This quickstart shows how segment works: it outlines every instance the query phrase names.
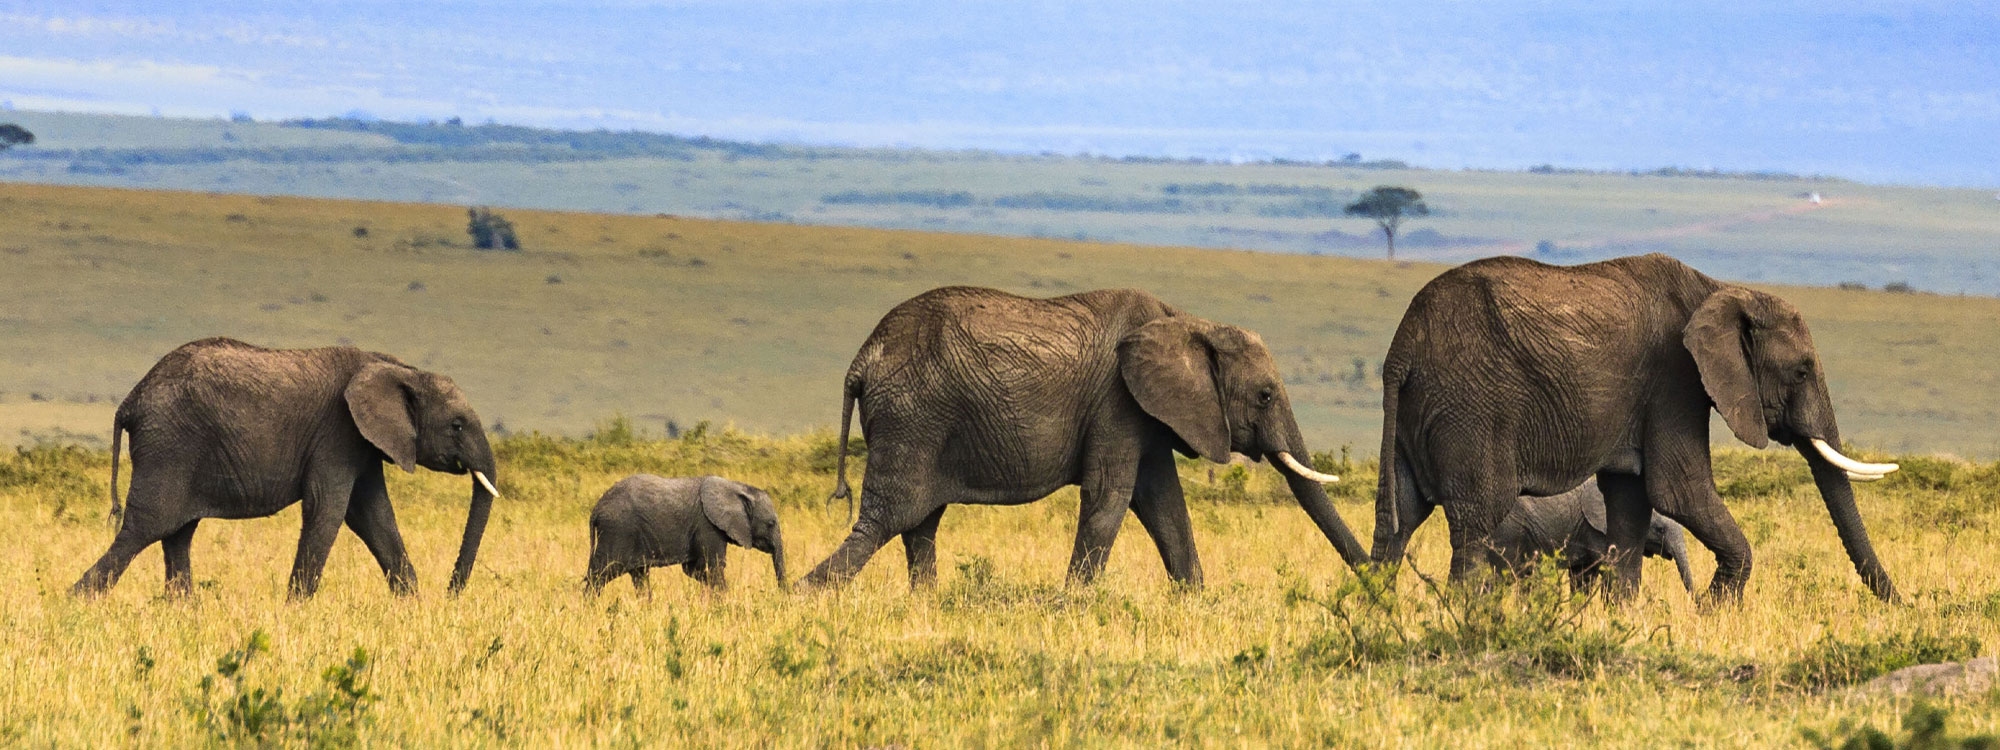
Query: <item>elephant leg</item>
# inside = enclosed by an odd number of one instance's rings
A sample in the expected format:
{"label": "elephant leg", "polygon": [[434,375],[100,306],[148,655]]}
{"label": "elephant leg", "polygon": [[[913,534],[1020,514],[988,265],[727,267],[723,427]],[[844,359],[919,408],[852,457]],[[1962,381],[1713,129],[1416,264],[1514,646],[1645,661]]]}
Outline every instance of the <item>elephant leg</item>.
{"label": "elephant leg", "polygon": [[79,579],[72,587],[71,594],[77,596],[96,596],[114,585],[133,559],[148,546],[175,533],[189,522],[185,517],[167,516],[154,509],[186,507],[183,490],[168,491],[156,480],[142,479],[136,475],[128,491],[126,507],[121,525],[109,548]]}
{"label": "elephant leg", "polygon": [[1100,469],[1081,488],[1080,514],[1076,537],[1067,577],[1071,584],[1089,584],[1101,573],[1132,501],[1133,491],[1131,472],[1107,471]]}
{"label": "elephant leg", "polygon": [[1138,480],[1131,502],[1131,509],[1154,542],[1171,579],[1180,584],[1196,587],[1202,586],[1203,576],[1192,533],[1192,524],[1170,450],[1153,450],[1142,455]]}
{"label": "elephant leg", "polygon": [[633,585],[635,591],[650,598],[651,594],[649,583],[649,567],[643,566],[632,566],[627,573]]}
{"label": "elephant leg", "polygon": [[707,556],[699,555],[683,565],[683,573],[703,584],[714,592],[722,592],[728,589],[725,573],[726,565],[724,558],[720,555]]}
{"label": "elephant leg", "polygon": [[612,553],[612,544],[597,533],[593,533],[592,548],[587,566],[584,587],[586,595],[596,596],[607,583],[638,568],[629,568],[621,563]]}
{"label": "elephant leg", "polygon": [[355,488],[356,476],[350,468],[323,472],[309,480],[302,505],[303,517],[301,534],[289,585],[289,597],[294,600],[310,599],[316,593],[329,553],[344,520]]}
{"label": "elephant leg", "polygon": [[1595,570],[1602,571],[1608,567],[1611,575],[1609,594],[1615,599],[1627,599],[1637,592],[1641,581],[1644,540],[1650,525],[1652,509],[1644,482],[1640,477],[1628,474],[1604,472],[1598,474],[1598,485],[1604,497],[1606,514],[1605,551]]}
{"label": "elephant leg", "polygon": [[[935,496],[929,477],[914,479],[891,467],[886,458],[883,467],[872,471],[865,479],[856,523],[850,533],[833,553],[807,574],[800,584],[806,589],[816,589],[842,586],[851,580],[877,551],[893,537],[918,526],[946,504]],[[894,461],[899,466],[924,462],[912,460]]]}
{"label": "elephant leg", "polygon": [[166,593],[170,596],[184,596],[192,593],[192,579],[190,554],[193,535],[200,521],[196,519],[187,523],[161,540],[166,574]]}
{"label": "elephant leg", "polygon": [[363,541],[382,569],[392,592],[400,596],[413,595],[416,589],[416,573],[406,551],[387,493],[381,464],[364,469],[355,483],[345,517],[346,525]]}
{"label": "elephant leg", "polygon": [[940,506],[915,527],[901,534],[907,563],[912,591],[934,586],[937,580],[936,559],[936,535],[942,515],[948,506]]}
{"label": "elephant leg", "polygon": [[1736,600],[1741,598],[1752,567],[1752,550],[1740,527],[1710,487],[1706,490],[1713,503],[1690,510],[1662,511],[1664,515],[1680,523],[1686,531],[1714,553],[1717,567],[1708,590],[1708,597],[1713,600]]}
{"label": "elephant leg", "polygon": [[1400,563],[1406,554],[1408,545],[1417,528],[1429,518],[1436,508],[1422,493],[1407,462],[1399,458],[1396,462],[1396,503],[1397,523],[1393,531],[1385,525],[1375,530],[1374,546],[1370,556],[1373,562],[1392,565]]}
{"label": "elephant leg", "polygon": [[1447,519],[1452,550],[1449,577],[1453,582],[1468,583],[1489,569],[1489,556],[1496,548],[1491,538],[1518,499],[1519,488],[1500,484],[1489,477],[1480,477],[1468,484],[1463,491],[1450,493],[1458,501],[1442,503]]}

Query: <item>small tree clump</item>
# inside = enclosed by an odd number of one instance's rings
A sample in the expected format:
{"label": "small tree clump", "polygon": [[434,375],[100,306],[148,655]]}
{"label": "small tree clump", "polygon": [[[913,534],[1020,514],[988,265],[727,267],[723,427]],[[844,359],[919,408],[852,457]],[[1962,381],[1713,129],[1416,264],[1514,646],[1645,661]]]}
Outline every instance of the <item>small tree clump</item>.
{"label": "small tree clump", "polygon": [[1377,186],[1344,208],[1346,215],[1373,219],[1384,232],[1387,242],[1387,257],[1393,260],[1395,234],[1403,218],[1427,216],[1430,212],[1420,193],[1412,189],[1392,186]]}
{"label": "small tree clump", "polygon": [[18,125],[10,123],[0,123],[0,151],[4,151],[16,145],[29,145],[34,143],[35,137],[31,132]]}
{"label": "small tree clump", "polygon": [[475,248],[486,250],[502,249],[507,250],[519,250],[519,245],[511,222],[485,208],[468,208],[469,222],[467,231],[472,237]]}

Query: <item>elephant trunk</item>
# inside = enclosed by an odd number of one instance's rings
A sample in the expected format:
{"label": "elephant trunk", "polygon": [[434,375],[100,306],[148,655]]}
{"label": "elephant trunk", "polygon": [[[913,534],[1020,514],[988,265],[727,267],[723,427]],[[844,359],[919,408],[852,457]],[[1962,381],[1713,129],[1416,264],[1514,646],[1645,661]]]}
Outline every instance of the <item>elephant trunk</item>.
{"label": "elephant trunk", "polygon": [[1673,561],[1685,590],[1692,594],[1695,590],[1687,550],[1686,534],[1677,527],[1664,539],[1664,545],[1669,558]]}
{"label": "elephant trunk", "polygon": [[491,479],[495,472],[492,459],[488,456],[481,464],[472,469],[472,492],[470,506],[461,544],[447,590],[454,595],[460,593],[471,575],[496,494]]}
{"label": "elephant trunk", "polygon": [[786,550],[783,539],[782,532],[774,527],[770,540],[772,561],[776,583],[779,590],[789,592],[790,586],[786,564]]}
{"label": "elephant trunk", "polygon": [[1891,602],[1899,601],[1899,597],[1888,574],[1877,557],[1857,508],[1852,485],[1846,470],[1834,464],[1809,444],[1801,443],[1796,449],[1808,462],[1816,485],[1828,510],[1850,559],[1858,573],[1878,599]]}
{"label": "elephant trunk", "polygon": [[1293,495],[1351,569],[1359,570],[1361,566],[1369,562],[1368,554],[1339,515],[1320,482],[1299,472],[1279,456],[1287,452],[1304,460],[1310,460],[1310,454],[1294,419],[1286,418],[1284,426],[1287,444],[1284,448],[1271,450],[1266,457],[1284,476]]}

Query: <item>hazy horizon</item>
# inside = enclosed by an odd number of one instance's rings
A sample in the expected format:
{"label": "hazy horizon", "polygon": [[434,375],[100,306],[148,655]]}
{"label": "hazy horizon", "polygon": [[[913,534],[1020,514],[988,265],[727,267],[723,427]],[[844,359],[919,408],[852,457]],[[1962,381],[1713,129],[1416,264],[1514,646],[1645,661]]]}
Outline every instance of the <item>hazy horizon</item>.
{"label": "hazy horizon", "polygon": [[2000,187],[2000,161],[1989,141],[2000,128],[2000,9],[1908,2],[1886,11],[1857,3],[1698,3],[1665,10],[1630,2],[1567,8],[1521,1],[1479,5],[1360,3],[1333,12],[1294,3],[1110,3],[1075,9],[1061,4],[862,2],[602,2],[557,6],[524,1],[321,4],[287,0],[174,7],[115,2],[40,7],[0,2],[0,103],[8,108],[197,117],[243,114],[262,120],[341,115],[635,130],[791,143],[1210,158],[1214,160],[1388,158],[1426,167],[1519,169],[1538,164],[1614,170],[1666,167],[1822,174],[1870,182]]}

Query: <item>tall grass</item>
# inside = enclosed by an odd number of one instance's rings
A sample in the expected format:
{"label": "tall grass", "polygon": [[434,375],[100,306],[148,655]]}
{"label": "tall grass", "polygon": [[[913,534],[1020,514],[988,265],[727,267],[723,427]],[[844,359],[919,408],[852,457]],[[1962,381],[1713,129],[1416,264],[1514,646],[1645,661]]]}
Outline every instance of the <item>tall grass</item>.
{"label": "tall grass", "polygon": [[[1755,543],[1757,566],[1742,605],[1697,606],[1662,562],[1652,560],[1638,600],[1621,607],[1569,593],[1555,567],[1488,597],[1428,584],[1414,572],[1440,572],[1447,556],[1440,522],[1417,534],[1410,568],[1394,583],[1351,575],[1267,467],[1181,463],[1209,586],[1194,591],[1172,587],[1138,524],[1129,522],[1099,584],[1075,589],[1061,582],[1078,510],[1073,490],[1020,508],[953,507],[939,531],[941,583],[910,594],[897,544],[884,549],[847,591],[785,596],[772,587],[762,554],[732,549],[729,593],[716,596],[677,575],[656,576],[650,600],[616,584],[594,602],[580,596],[588,507],[616,479],[632,472],[725,474],[772,490],[798,562],[819,560],[845,535],[845,504],[827,505],[835,437],[825,431],[770,438],[707,425],[671,441],[610,421],[582,439],[519,434],[497,441],[503,485],[478,572],[461,598],[441,594],[469,491],[462,477],[392,472],[391,493],[424,587],[415,599],[393,598],[363,545],[343,534],[317,600],[290,605],[282,593],[299,523],[296,507],[271,519],[205,522],[194,541],[195,595],[162,600],[160,554],[149,550],[103,600],[72,601],[65,588],[107,545],[104,452],[45,444],[0,454],[0,571],[0,742],[36,746],[184,746],[221,742],[401,746],[615,745],[946,746],[1203,745],[1784,745],[1898,724],[1912,703],[1844,687],[1906,662],[1994,653],[1999,606],[1996,466],[1906,455],[1909,471],[1859,490],[1863,516],[1909,603],[1881,605],[1857,581],[1795,455],[1726,451],[1719,462],[1732,507]],[[2000,731],[2000,692],[1940,699],[1954,733]],[[1335,502],[1360,534],[1368,534],[1368,461],[1350,461]]]}

